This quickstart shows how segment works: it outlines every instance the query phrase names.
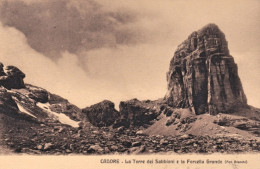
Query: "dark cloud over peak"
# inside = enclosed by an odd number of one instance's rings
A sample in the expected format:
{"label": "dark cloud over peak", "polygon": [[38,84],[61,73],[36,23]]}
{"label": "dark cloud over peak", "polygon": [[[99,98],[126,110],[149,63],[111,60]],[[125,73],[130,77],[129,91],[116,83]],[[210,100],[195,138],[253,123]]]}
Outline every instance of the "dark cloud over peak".
{"label": "dark cloud over peak", "polygon": [[77,54],[79,52],[92,49],[104,47],[114,47],[118,45],[124,44],[128,45],[135,44],[142,41],[143,38],[138,27],[133,26],[138,20],[135,12],[131,11],[118,10],[112,11],[106,9],[102,4],[89,0],[84,1],[74,0],[58,0],[52,1],[48,0],[42,1],[31,1],[31,3],[20,1],[11,1],[6,0],[1,3],[0,10],[0,20],[4,25],[14,27],[24,33],[30,46],[37,51],[42,53],[52,58],[57,58],[62,52],[66,51]]}

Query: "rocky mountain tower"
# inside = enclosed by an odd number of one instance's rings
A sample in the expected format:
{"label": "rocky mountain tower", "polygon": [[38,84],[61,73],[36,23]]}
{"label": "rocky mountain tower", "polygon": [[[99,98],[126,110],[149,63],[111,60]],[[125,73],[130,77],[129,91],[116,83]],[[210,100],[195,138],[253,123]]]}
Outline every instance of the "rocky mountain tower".
{"label": "rocky mountain tower", "polygon": [[182,43],[178,47],[170,63],[170,67],[167,76],[168,90],[165,97],[166,102],[172,107],[183,108],[191,107],[195,114],[201,114],[205,113],[216,114],[221,112],[226,113],[232,111],[236,108],[247,105],[247,100],[243,90],[241,82],[238,73],[238,69],[233,57],[229,54],[228,45],[225,36],[218,27],[216,24],[209,24],[198,31],[194,32]]}

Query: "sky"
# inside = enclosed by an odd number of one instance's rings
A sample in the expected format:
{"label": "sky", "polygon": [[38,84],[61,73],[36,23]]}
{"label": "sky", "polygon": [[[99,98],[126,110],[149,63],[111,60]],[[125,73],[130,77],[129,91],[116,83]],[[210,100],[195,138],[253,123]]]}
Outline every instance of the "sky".
{"label": "sky", "polygon": [[193,32],[210,23],[216,23],[225,34],[229,45],[230,52],[238,66],[239,75],[249,104],[260,108],[259,86],[260,82],[260,51],[259,47],[260,41],[260,0],[254,0],[171,0],[160,1],[156,0],[67,0],[0,0],[0,61],[7,65],[14,65],[21,69],[26,75],[25,82],[42,87],[67,99],[72,103],[82,108],[96,103],[105,99],[113,101],[118,106],[119,102],[135,98],[142,100],[147,99],[156,99],[164,97],[167,89],[166,74],[169,68],[169,63],[178,45],[188,37]]}

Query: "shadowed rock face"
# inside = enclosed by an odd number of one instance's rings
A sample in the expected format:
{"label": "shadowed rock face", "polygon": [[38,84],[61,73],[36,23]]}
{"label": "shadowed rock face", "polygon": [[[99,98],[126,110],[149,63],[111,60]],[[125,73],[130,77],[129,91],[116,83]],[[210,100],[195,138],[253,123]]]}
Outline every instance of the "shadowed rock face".
{"label": "shadowed rock face", "polygon": [[0,113],[5,113],[9,115],[12,115],[18,112],[19,109],[18,109],[17,105],[13,99],[12,100],[11,94],[8,93],[7,90],[1,87],[0,90]]}
{"label": "shadowed rock face", "polygon": [[99,127],[108,126],[112,125],[119,116],[119,112],[113,107],[115,106],[113,102],[106,100],[104,100],[104,101],[83,109],[82,111],[87,117],[91,124],[92,123],[94,125]]}
{"label": "shadowed rock face", "polygon": [[18,89],[25,88],[24,82],[23,79],[25,78],[25,74],[20,70],[17,67],[13,66],[7,66],[4,70],[4,66],[1,62],[0,64],[0,86],[2,86],[6,88],[7,89]]}
{"label": "shadowed rock face", "polygon": [[216,114],[220,112],[226,112],[231,111],[238,106],[246,106],[247,102],[238,73],[237,67],[233,57],[229,54],[228,45],[224,35],[215,24],[210,24],[197,31],[192,33],[183,43],[179,45],[170,63],[169,71],[167,74],[168,90],[165,97],[167,104],[173,107],[183,108],[192,107],[195,114],[202,114],[208,112],[211,114]]}
{"label": "shadowed rock face", "polygon": [[150,124],[152,120],[156,119],[156,118],[161,112],[160,105],[159,101],[152,101],[148,100],[144,101],[140,101],[136,99],[132,99],[132,100],[120,102],[119,108],[120,110],[120,118],[116,121],[114,126],[113,127],[123,126],[127,127],[132,126],[142,126],[148,124]]}

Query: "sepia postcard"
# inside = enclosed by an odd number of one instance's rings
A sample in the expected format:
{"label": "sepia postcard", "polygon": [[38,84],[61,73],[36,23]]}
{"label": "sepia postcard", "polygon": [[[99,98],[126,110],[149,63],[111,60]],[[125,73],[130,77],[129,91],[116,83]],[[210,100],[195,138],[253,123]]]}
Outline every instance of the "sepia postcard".
{"label": "sepia postcard", "polygon": [[259,169],[260,149],[260,77],[260,52],[259,48],[260,38],[260,0],[167,0],[163,1],[155,0],[29,0],[0,0],[0,169],[90,169],[100,168],[111,169],[118,168],[133,169],[137,168],[174,169]]}

